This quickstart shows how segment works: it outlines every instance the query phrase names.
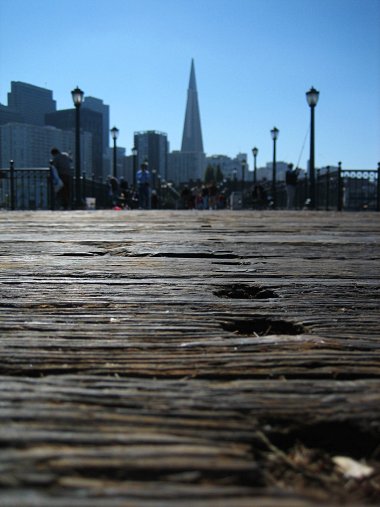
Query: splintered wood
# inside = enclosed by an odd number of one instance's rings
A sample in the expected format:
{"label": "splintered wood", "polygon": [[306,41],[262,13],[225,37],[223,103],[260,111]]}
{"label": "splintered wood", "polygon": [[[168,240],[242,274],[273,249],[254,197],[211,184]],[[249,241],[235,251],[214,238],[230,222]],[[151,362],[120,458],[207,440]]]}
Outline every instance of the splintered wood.
{"label": "splintered wood", "polygon": [[110,211],[0,212],[0,378],[0,506],[7,507],[293,507],[380,504],[380,335],[379,331],[380,273],[380,215],[375,213],[292,212],[276,211]]}

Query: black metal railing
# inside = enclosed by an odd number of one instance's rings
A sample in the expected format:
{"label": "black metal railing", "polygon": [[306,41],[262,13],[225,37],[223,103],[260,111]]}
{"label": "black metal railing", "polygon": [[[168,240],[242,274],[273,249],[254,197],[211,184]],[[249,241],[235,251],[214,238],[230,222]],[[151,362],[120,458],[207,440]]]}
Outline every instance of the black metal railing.
{"label": "black metal railing", "polygon": [[338,204],[338,209],[361,210],[376,210],[380,211],[380,205],[378,191],[378,172],[371,170],[341,170],[340,179],[341,190],[340,193],[340,200]]}
{"label": "black metal railing", "polygon": [[[16,168],[12,160],[9,167],[0,169],[0,209],[21,210],[55,210],[59,204],[59,201],[53,187],[53,183],[49,167],[37,168]],[[89,197],[95,198],[96,207],[101,208],[105,208],[109,207],[109,189],[105,182],[87,178],[84,173],[81,177],[81,184],[83,203],[83,207],[86,207],[86,198]],[[70,183],[71,189],[76,189],[76,184],[75,177],[73,177]],[[71,191],[71,208],[74,208],[74,195]]]}
{"label": "black metal railing", "polygon": [[18,209],[32,210],[41,209],[47,209],[51,204],[50,173],[49,168],[28,168],[16,169],[12,161],[9,168],[0,170],[0,208],[13,210]]}
{"label": "black metal railing", "polygon": [[[81,177],[81,182],[82,196],[83,206],[86,206],[86,198],[90,197],[95,199],[96,207],[100,209],[105,209],[111,206],[109,187],[107,183],[94,177],[90,178],[87,177],[86,173],[83,173]],[[72,183],[72,188],[75,188],[75,176]]]}
{"label": "black metal railing", "polygon": [[[344,169],[340,166],[336,169],[331,171],[328,167],[324,171],[318,170],[315,179],[316,190],[315,208],[322,210],[350,210],[354,211],[365,210],[380,211],[380,186],[379,182],[380,164],[378,170],[352,170]],[[295,205],[296,209],[304,209],[309,207],[309,182],[307,177],[299,180],[296,188]],[[276,183],[276,205],[278,209],[286,209],[286,187],[285,182],[281,181]],[[267,196],[267,201],[268,207],[271,207],[272,197],[272,182],[267,181],[259,182]]]}
{"label": "black metal railing", "polygon": [[[380,211],[380,162],[377,170],[354,170],[342,169],[340,163],[338,169],[331,170],[327,167],[324,171],[317,170],[315,181],[315,208],[322,210],[365,210]],[[37,168],[16,168],[11,160],[9,168],[0,169],[0,209],[20,210],[57,209],[59,202],[55,193],[49,167]],[[89,179],[84,172],[81,177],[82,208],[86,208],[86,198],[91,197],[95,199],[96,208],[112,208],[109,187],[106,182],[93,178]],[[307,177],[300,179],[297,185],[295,199],[295,209],[304,209],[309,207],[309,182]],[[174,195],[177,191],[172,186],[168,185],[160,188],[161,207],[174,208],[178,206],[178,194]],[[285,209],[287,201],[286,186],[284,181],[278,181],[275,187],[276,191],[275,201],[277,209]],[[260,208],[270,208],[273,201],[272,191],[273,187],[271,181],[258,181],[266,197],[264,201],[260,203]],[[242,185],[244,207],[254,208],[258,207],[252,192],[252,185],[245,181]],[[76,188],[75,177],[73,177],[70,186],[72,190]],[[74,192],[71,192],[71,208],[74,209]],[[233,191],[233,185],[230,190]]]}

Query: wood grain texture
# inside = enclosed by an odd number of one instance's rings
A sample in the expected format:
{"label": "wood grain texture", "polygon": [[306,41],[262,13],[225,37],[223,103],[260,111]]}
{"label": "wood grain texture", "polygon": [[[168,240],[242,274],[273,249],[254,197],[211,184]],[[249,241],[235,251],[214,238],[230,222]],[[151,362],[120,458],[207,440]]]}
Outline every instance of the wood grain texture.
{"label": "wood grain texture", "polygon": [[[119,212],[111,211],[81,212],[0,212],[0,506],[5,507],[141,507],[290,507],[324,505],[359,505],[380,503],[380,335],[379,331],[380,281],[380,221],[377,213],[292,212],[278,211],[147,211]],[[348,456],[373,468],[372,476],[358,480],[341,475],[331,459],[338,455]]]}

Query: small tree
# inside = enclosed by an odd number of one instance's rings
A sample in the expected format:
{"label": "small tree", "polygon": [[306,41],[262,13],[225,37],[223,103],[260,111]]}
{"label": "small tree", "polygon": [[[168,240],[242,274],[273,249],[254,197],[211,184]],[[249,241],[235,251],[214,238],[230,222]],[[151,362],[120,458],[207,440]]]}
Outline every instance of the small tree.
{"label": "small tree", "polygon": [[214,168],[212,165],[208,165],[205,171],[204,180],[205,183],[210,183],[215,180],[214,176]]}
{"label": "small tree", "polygon": [[222,182],[224,178],[224,176],[219,164],[218,163],[215,173],[215,181],[218,183]]}

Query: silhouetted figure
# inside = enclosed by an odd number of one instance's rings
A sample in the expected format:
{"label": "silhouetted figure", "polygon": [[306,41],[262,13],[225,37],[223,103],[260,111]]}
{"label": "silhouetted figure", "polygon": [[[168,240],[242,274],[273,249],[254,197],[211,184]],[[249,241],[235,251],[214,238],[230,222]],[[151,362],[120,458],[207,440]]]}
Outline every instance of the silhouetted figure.
{"label": "silhouetted figure", "polygon": [[219,193],[217,197],[217,209],[224,209],[226,206],[226,195],[224,191],[223,191]]}
{"label": "silhouetted figure", "polygon": [[111,207],[118,205],[119,196],[120,194],[120,190],[119,181],[113,176],[109,176],[108,179],[109,196],[111,201]]}
{"label": "silhouetted figure", "polygon": [[63,186],[57,193],[57,197],[59,204],[62,208],[66,210],[70,208],[71,189],[72,173],[72,159],[67,153],[61,152],[58,148],[54,147],[51,150],[52,159],[51,161],[52,165],[54,165],[63,184]]}
{"label": "silhouetted figure", "polygon": [[124,193],[126,195],[128,192],[128,182],[122,177],[121,176],[119,183],[120,188],[120,192]]}
{"label": "silhouetted figure", "polygon": [[158,209],[158,205],[159,201],[158,200],[158,196],[157,191],[153,189],[151,193],[151,208],[154,209]]}
{"label": "silhouetted figure", "polygon": [[194,206],[194,198],[193,193],[190,188],[186,184],[181,193],[181,196],[183,204],[183,208],[186,209],[192,209]]}
{"label": "silhouetted figure", "polygon": [[122,176],[119,181],[119,185],[120,193],[118,201],[121,208],[126,209],[124,208],[128,208],[128,203],[127,205],[129,190],[128,183]]}
{"label": "silhouetted figure", "polygon": [[214,181],[208,187],[209,196],[209,200],[208,205],[209,209],[216,209],[217,191],[217,187]]}
{"label": "silhouetted figure", "polygon": [[253,207],[255,209],[265,209],[268,205],[268,197],[266,192],[263,187],[259,184],[256,184],[253,189],[252,193]]}
{"label": "silhouetted figure", "polygon": [[140,169],[137,173],[138,196],[139,198],[139,208],[144,209],[149,209],[149,204],[150,182],[150,173],[147,168],[147,163],[142,163]]}
{"label": "silhouetted figure", "polygon": [[204,185],[203,184],[201,194],[202,192],[202,204],[203,209],[209,209],[209,190],[207,186]]}
{"label": "silhouetted figure", "polygon": [[286,172],[285,180],[286,184],[287,200],[287,209],[290,210],[295,208],[295,200],[296,188],[298,181],[298,170],[293,168],[293,164],[288,164],[288,168]]}

